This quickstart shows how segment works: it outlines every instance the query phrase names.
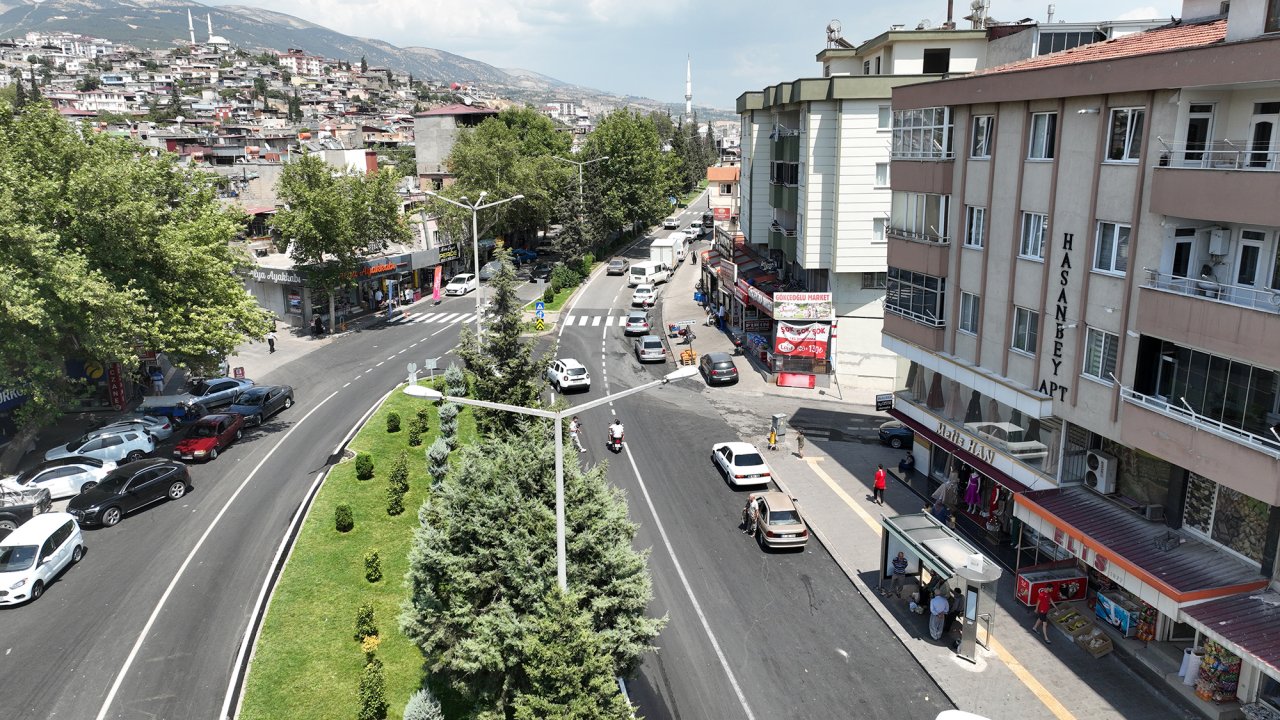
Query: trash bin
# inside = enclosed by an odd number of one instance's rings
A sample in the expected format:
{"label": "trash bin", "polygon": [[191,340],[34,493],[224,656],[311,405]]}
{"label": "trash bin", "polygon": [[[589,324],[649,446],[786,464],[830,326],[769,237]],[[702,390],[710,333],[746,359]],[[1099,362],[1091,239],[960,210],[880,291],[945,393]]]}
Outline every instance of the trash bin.
{"label": "trash bin", "polygon": [[778,439],[780,440],[785,437],[786,431],[786,413],[776,413],[771,416],[771,428],[776,434]]}

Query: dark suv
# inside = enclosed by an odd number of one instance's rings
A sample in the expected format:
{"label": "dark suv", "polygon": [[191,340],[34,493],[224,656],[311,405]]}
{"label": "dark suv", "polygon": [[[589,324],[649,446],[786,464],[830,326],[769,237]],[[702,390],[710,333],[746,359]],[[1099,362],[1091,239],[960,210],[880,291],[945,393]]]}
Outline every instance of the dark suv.
{"label": "dark suv", "polygon": [[705,381],[710,385],[736,383],[738,379],[738,371],[730,355],[723,352],[714,352],[703,355],[700,361],[699,369]]}

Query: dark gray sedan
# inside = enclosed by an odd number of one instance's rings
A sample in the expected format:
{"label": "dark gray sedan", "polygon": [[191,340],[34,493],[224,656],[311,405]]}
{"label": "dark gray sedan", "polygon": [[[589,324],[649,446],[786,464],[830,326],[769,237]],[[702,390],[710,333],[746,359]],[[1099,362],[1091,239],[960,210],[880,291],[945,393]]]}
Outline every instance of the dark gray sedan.
{"label": "dark gray sedan", "polygon": [[282,385],[266,385],[253,387],[240,393],[226,412],[244,415],[247,425],[256,426],[280,411],[291,407],[294,402],[294,392],[292,386]]}

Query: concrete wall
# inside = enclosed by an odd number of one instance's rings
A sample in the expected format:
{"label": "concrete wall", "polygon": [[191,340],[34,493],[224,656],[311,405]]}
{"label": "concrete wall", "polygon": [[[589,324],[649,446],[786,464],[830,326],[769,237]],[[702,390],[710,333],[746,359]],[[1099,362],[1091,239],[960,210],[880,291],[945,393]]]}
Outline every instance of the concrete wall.
{"label": "concrete wall", "polygon": [[414,126],[415,142],[415,156],[418,176],[447,172],[444,163],[452,149],[456,137],[457,129],[453,116],[428,116],[415,118]]}

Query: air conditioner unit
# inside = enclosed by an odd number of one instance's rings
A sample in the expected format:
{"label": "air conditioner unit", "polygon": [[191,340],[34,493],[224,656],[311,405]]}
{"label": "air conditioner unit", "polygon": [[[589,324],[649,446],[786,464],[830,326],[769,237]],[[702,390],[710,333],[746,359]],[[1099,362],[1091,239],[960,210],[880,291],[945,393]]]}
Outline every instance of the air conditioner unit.
{"label": "air conditioner unit", "polygon": [[1117,458],[1101,451],[1092,450],[1087,453],[1086,459],[1087,471],[1085,477],[1085,485],[1099,494],[1106,495],[1115,494],[1116,488]]}

